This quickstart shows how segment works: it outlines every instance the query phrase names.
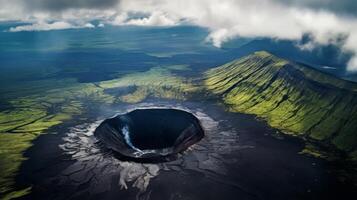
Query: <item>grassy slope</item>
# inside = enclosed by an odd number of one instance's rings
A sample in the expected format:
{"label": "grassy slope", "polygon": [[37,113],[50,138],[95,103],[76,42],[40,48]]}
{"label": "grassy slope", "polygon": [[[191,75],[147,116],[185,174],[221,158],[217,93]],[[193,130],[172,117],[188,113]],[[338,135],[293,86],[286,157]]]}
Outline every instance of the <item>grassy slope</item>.
{"label": "grassy slope", "polygon": [[255,114],[267,120],[270,125],[282,130],[286,133],[303,136],[330,144],[332,144],[343,151],[350,152],[351,157],[356,154],[357,140],[357,85],[353,83],[341,80],[307,67],[278,58],[266,52],[257,52],[251,55],[216,68],[206,71],[205,86],[216,95],[221,95],[224,101],[232,111]]}
{"label": "grassy slope", "polygon": [[22,190],[14,190],[13,186],[16,173],[22,162],[26,159],[23,155],[23,152],[32,145],[32,141],[38,136],[44,133],[50,128],[72,118],[74,116],[82,113],[83,107],[82,101],[86,100],[93,101],[100,101],[105,103],[113,101],[112,97],[103,93],[103,89],[97,87],[92,84],[80,84],[72,87],[66,86],[32,95],[20,97],[13,99],[8,102],[11,106],[9,109],[0,111],[0,193],[3,199],[9,199],[24,195],[30,191],[28,187]]}
{"label": "grassy slope", "polygon": [[[95,84],[81,84],[70,80],[68,84],[64,84],[60,85],[56,80],[48,80],[34,84],[22,85],[21,90],[16,93],[15,89],[10,91],[12,98],[7,97],[7,102],[10,106],[9,108],[0,112],[0,199],[10,199],[22,196],[30,192],[30,188],[25,188],[21,190],[17,188],[13,188],[14,183],[14,179],[21,164],[26,158],[23,156],[23,152],[32,145],[32,141],[41,134],[45,134],[49,128],[60,124],[76,115],[81,114],[89,102],[104,104],[111,104],[117,102],[127,102],[131,103],[141,101],[150,96],[166,98],[184,99],[186,95],[194,91],[195,87],[182,78],[172,74],[171,71],[180,70],[189,70],[182,66],[168,66],[166,67],[157,67],[145,72],[133,73],[120,78]],[[134,92],[121,96],[115,96],[107,94],[104,90],[132,86],[137,86]],[[23,95],[24,90],[34,92],[30,92]]]}
{"label": "grassy slope", "polygon": [[169,66],[167,67],[156,67],[152,68],[148,71],[129,74],[119,79],[101,82],[99,85],[102,88],[108,89],[126,87],[134,86],[137,88],[134,92],[124,95],[118,97],[120,101],[130,103],[136,103],[141,101],[150,96],[154,97],[174,99],[184,99],[199,88],[196,87],[187,80],[181,77],[174,75],[171,71],[180,70],[189,70],[184,67],[180,66]]}

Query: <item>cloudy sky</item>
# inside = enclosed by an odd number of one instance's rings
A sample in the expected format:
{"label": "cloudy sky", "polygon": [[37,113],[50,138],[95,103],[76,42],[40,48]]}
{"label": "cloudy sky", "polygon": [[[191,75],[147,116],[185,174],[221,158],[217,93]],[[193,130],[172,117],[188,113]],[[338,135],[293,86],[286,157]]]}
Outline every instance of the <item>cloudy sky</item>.
{"label": "cloudy sky", "polygon": [[340,46],[346,52],[355,54],[348,63],[347,70],[357,72],[357,1],[351,0],[248,0],[115,0],[0,0],[0,21],[17,21],[24,22],[28,24],[11,27],[8,31],[12,32],[23,31],[40,31],[75,28],[97,28],[108,25],[167,26],[176,26],[188,24],[207,28],[210,32],[206,39],[215,46],[219,47],[225,42],[237,37],[266,37],[276,39],[285,39],[299,41],[304,36],[309,35],[310,41],[299,47],[308,50],[320,45],[333,44]]}

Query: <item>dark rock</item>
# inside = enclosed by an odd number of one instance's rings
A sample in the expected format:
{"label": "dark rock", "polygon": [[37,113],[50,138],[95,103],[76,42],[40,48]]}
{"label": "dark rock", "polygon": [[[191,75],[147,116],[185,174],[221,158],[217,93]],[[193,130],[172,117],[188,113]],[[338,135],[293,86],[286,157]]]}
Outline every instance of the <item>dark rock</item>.
{"label": "dark rock", "polygon": [[104,120],[97,128],[94,133],[95,137],[99,140],[99,143],[103,148],[111,150],[123,159],[129,159],[135,161],[153,161],[160,159],[167,158],[185,150],[190,146],[203,138],[204,132],[198,119],[192,114],[185,111],[174,109],[138,109],[128,113],[116,116],[116,117]]}

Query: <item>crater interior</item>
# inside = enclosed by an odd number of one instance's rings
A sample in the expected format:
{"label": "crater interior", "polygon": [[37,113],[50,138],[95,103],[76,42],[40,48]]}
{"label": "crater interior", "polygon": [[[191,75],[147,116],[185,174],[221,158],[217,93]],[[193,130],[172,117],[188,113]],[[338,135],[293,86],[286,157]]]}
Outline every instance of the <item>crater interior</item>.
{"label": "crater interior", "polygon": [[204,137],[204,132],[199,120],[192,114],[186,111],[175,109],[156,109],[137,109],[127,113],[119,115],[109,119],[104,120],[97,128],[94,133],[100,144],[106,148],[111,150],[120,156],[134,159],[161,158],[174,155],[185,150],[190,146],[199,141]]}

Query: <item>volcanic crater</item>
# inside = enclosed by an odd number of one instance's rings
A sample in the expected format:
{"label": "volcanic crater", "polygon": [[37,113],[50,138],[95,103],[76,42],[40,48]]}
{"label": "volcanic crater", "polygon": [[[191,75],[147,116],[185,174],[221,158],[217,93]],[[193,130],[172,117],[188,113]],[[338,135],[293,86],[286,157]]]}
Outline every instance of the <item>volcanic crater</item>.
{"label": "volcanic crater", "polygon": [[119,159],[140,162],[152,162],[170,160],[177,156],[177,154],[186,150],[187,148],[201,140],[204,136],[204,131],[198,118],[186,111],[175,109],[152,108],[148,109],[138,109],[104,120],[95,130],[94,135],[97,139],[100,146],[114,153]]}

